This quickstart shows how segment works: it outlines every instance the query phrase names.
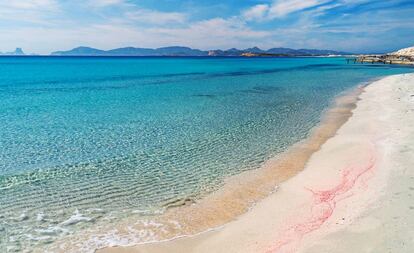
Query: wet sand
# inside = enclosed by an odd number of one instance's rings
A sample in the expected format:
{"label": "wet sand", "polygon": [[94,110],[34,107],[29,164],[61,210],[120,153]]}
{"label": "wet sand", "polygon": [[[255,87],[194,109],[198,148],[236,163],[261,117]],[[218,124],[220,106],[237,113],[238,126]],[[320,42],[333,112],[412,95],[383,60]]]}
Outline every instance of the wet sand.
{"label": "wet sand", "polygon": [[[169,212],[175,218],[184,217],[184,233],[200,232],[207,227],[215,227],[238,216],[238,218],[218,228],[195,235],[157,243],[144,244],[128,247],[109,247],[96,252],[274,252],[412,252],[414,248],[414,187],[414,173],[411,167],[414,163],[414,74],[407,74],[387,77],[373,83],[365,88],[350,118],[356,96],[346,96],[341,105],[330,111],[324,121],[307,140],[293,147],[288,153],[268,162],[260,171],[248,172],[231,179],[227,186],[198,203],[184,208],[176,208]],[[262,199],[247,212],[249,200]],[[269,192],[273,190],[276,184],[278,189],[268,196]]]}

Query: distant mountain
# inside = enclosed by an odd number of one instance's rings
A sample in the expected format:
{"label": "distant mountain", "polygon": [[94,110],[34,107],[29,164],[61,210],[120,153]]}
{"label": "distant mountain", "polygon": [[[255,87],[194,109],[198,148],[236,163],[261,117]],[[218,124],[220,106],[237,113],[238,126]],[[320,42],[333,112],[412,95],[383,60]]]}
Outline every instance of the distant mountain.
{"label": "distant mountain", "polygon": [[139,48],[131,47],[119,48],[106,51],[88,47],[80,47],[67,51],[61,51],[53,52],[52,55],[67,56],[208,56],[208,51],[202,51],[197,49],[193,49],[186,47],[173,46],[171,47],[164,47],[155,49],[145,48]]}
{"label": "distant mountain", "polygon": [[164,56],[207,56],[209,52],[196,49],[193,49],[186,47],[172,46],[174,47],[166,47],[155,49],[155,50],[159,55]]}
{"label": "distant mountain", "polygon": [[254,48],[250,48],[242,50],[242,51],[252,53],[265,53],[268,51],[265,51],[257,47],[252,47]]}
{"label": "distant mountain", "polygon": [[93,48],[89,47],[78,47],[68,51],[57,51],[52,53],[52,55],[58,55],[79,56],[88,56],[101,55],[105,55],[106,53],[106,51]]}
{"label": "distant mountain", "polygon": [[103,51],[108,55],[127,56],[131,55],[140,56],[150,56],[156,54],[154,53],[155,49],[143,48],[126,47],[124,48],[113,49],[108,51]]}
{"label": "distant mountain", "polygon": [[310,56],[329,55],[349,55],[350,53],[331,50],[327,50],[309,49],[301,49],[281,48],[272,48],[268,50],[267,49],[266,53],[277,54],[283,54],[299,56]]}
{"label": "distant mountain", "polygon": [[289,48],[272,48],[268,50],[265,52],[272,54],[287,54],[296,55],[299,53],[296,53],[297,50]]}
{"label": "distant mountain", "polygon": [[299,55],[349,55],[352,53],[336,51],[332,50],[327,50],[309,49],[298,49],[300,50],[296,50]]}
{"label": "distant mountain", "polygon": [[209,56],[240,56],[243,52],[243,50],[235,49],[237,48],[231,48],[233,49],[223,50],[210,50],[208,53]]}
{"label": "distant mountain", "polygon": [[4,55],[15,56],[13,55],[18,56],[25,55],[25,54],[22,49],[23,48],[16,48],[14,52],[10,52],[2,53],[0,51],[0,55]]}
{"label": "distant mountain", "polygon": [[328,50],[306,49],[275,48],[267,50],[263,50],[257,47],[249,48],[241,50],[236,48],[232,48],[227,50],[214,50],[206,51],[179,46],[172,46],[170,47],[164,47],[155,49],[147,48],[143,48],[127,47],[114,49],[106,51],[89,47],[78,47],[68,51],[61,51],[53,52],[52,55],[61,56],[312,56],[335,55],[346,55],[351,53]]}
{"label": "distant mountain", "polygon": [[331,50],[304,49],[279,48],[272,48],[267,50],[263,50],[257,47],[252,47],[254,48],[249,48],[241,50],[233,48],[226,50],[210,50],[208,53],[209,56],[317,56],[338,55],[350,55],[351,53],[337,51]]}

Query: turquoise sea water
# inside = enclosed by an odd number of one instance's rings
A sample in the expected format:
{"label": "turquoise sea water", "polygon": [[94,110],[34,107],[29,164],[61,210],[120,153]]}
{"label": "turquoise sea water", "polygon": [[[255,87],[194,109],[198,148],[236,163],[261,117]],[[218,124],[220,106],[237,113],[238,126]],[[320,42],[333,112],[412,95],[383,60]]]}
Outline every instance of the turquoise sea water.
{"label": "turquoise sea water", "polygon": [[219,187],[226,177],[259,167],[265,160],[281,152],[294,143],[306,137],[310,129],[318,123],[322,112],[338,94],[357,85],[385,75],[412,72],[414,69],[387,65],[347,65],[343,58],[106,58],[0,57],[0,252],[18,252],[29,249],[40,249],[57,239],[106,221],[108,216],[115,222],[134,213],[141,212],[146,215],[160,213],[172,202],[178,199],[197,198]]}

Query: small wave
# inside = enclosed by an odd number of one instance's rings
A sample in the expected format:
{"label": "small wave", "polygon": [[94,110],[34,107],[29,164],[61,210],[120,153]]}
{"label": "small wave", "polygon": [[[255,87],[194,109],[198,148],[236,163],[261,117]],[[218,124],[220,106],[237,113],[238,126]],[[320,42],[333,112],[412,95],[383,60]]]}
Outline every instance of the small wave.
{"label": "small wave", "polygon": [[68,219],[67,220],[62,222],[61,225],[66,226],[68,226],[76,224],[82,222],[89,222],[93,221],[93,218],[87,217],[82,214],[76,209],[76,210],[72,216]]}
{"label": "small wave", "polygon": [[36,229],[35,231],[40,234],[43,235],[52,236],[56,236],[63,233],[64,234],[68,233],[69,231],[66,229],[59,226],[54,226],[44,229]]}

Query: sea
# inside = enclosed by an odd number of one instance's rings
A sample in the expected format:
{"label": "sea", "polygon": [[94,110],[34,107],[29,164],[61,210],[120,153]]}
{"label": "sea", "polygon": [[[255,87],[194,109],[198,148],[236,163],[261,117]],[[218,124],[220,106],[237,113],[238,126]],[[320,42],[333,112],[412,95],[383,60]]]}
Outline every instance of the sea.
{"label": "sea", "polygon": [[[266,161],[307,137],[312,129],[320,123],[321,116],[338,96],[351,89],[387,75],[413,72],[414,68],[381,64],[348,64],[343,57],[269,58],[217,57],[0,57],[0,252],[55,252],[52,246],[84,231],[107,234],[94,244],[90,240],[88,249],[79,241],[73,245],[73,252],[93,251],[93,247],[114,243],[126,244],[136,242],[129,239],[116,238],[116,231],[105,231],[106,224],[116,224],[132,217],[138,219],[162,215],[170,204],[182,200],[190,200],[194,203],[223,186],[226,178],[259,168]],[[145,231],[135,235],[132,230],[131,234],[140,242],[147,239]]]}

